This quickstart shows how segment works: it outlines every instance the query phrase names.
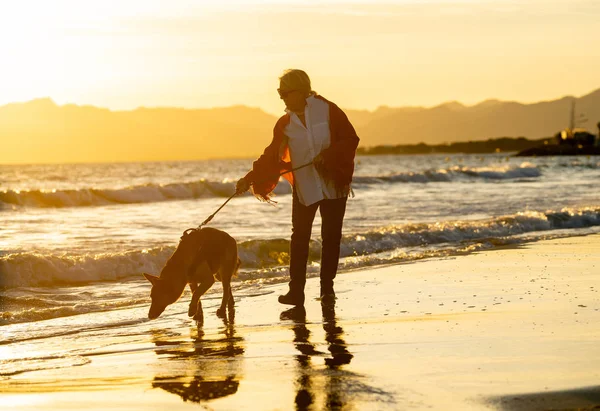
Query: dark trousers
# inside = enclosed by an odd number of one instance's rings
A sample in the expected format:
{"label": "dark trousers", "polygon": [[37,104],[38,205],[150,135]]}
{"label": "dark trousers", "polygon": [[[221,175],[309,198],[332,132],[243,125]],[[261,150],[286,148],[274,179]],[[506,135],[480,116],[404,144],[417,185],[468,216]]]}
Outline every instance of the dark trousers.
{"label": "dark trousers", "polygon": [[333,282],[337,272],[339,259],[343,220],[345,213],[347,197],[329,200],[323,200],[309,206],[305,206],[300,203],[296,194],[294,192],[292,210],[292,232],[290,250],[290,281],[289,285],[291,293],[302,293],[305,285],[310,240],[313,222],[317,209],[319,209],[322,221],[321,235],[322,239],[320,280],[322,290],[333,290]]}

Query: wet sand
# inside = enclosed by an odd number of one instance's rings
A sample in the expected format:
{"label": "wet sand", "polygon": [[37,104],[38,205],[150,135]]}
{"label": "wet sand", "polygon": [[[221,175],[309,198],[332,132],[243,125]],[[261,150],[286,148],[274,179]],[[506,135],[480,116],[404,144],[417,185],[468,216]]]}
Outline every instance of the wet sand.
{"label": "wet sand", "polygon": [[[107,410],[198,409],[198,405],[215,410],[244,409],[401,409],[512,410],[593,408],[600,405],[600,234],[547,241],[456,257],[342,273],[336,278],[337,304],[323,306],[318,299],[318,279],[308,279],[306,310],[290,309],[278,304],[275,296],[286,291],[287,285],[267,286],[263,293],[238,299],[234,321],[222,321],[206,309],[204,327],[196,327],[183,312],[155,322],[144,322],[149,332],[141,333],[133,324],[129,335],[126,330],[98,347],[84,334],[60,337],[58,344],[80,345],[83,359],[77,366],[21,373],[0,378],[0,401],[3,409],[18,410],[82,409]],[[10,346],[0,346],[0,358],[11,358]],[[214,307],[216,299],[205,305]]]}

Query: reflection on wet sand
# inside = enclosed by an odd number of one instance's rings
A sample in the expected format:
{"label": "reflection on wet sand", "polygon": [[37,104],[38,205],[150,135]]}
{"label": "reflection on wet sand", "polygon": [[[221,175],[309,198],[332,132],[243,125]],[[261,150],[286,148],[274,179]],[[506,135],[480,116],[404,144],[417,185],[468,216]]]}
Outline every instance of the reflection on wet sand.
{"label": "reflection on wet sand", "polygon": [[359,378],[356,374],[340,371],[340,367],[351,362],[353,355],[348,351],[346,343],[343,338],[344,333],[342,327],[337,325],[335,313],[335,304],[322,304],[323,326],[329,351],[331,356],[325,358],[326,370],[319,373],[312,364],[312,356],[324,357],[326,354],[317,350],[314,344],[309,341],[310,332],[306,325],[306,312],[304,307],[295,307],[281,313],[280,319],[293,321],[294,345],[300,354],[296,355],[297,369],[295,406],[298,410],[310,409],[321,389],[313,380],[325,375],[325,381],[322,388],[325,393],[325,409],[332,409],[344,408],[350,405],[354,393],[347,390],[348,386],[353,384],[348,379]]}
{"label": "reflection on wet sand", "polygon": [[165,333],[155,333],[152,340],[156,346],[161,348],[155,351],[160,358],[170,362],[161,366],[165,371],[156,375],[152,383],[152,388],[159,388],[179,396],[185,401],[202,402],[231,395],[237,392],[241,377],[242,361],[245,350],[243,338],[237,335],[233,321],[223,320],[223,327],[219,329],[220,338],[206,338],[201,325],[191,329],[191,340],[174,339]]}

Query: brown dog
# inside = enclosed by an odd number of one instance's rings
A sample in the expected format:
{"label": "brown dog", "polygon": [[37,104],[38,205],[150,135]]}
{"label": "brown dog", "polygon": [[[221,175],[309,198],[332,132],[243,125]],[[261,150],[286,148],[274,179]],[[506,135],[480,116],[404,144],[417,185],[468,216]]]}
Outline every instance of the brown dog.
{"label": "brown dog", "polygon": [[179,299],[188,283],[192,292],[192,299],[189,306],[188,315],[198,322],[203,322],[203,313],[200,298],[215,282],[215,278],[223,283],[223,296],[220,308],[217,311],[217,315],[223,318],[226,314],[226,306],[232,316],[234,308],[234,302],[231,290],[231,278],[236,274],[240,264],[237,252],[237,243],[231,236],[220,230],[205,227],[201,229],[189,229],[184,232],[177,248],[162,270],[159,277],[154,276],[144,273],[145,278],[152,282],[151,296],[152,302],[148,315],[149,319],[155,319],[164,311],[166,307]]}

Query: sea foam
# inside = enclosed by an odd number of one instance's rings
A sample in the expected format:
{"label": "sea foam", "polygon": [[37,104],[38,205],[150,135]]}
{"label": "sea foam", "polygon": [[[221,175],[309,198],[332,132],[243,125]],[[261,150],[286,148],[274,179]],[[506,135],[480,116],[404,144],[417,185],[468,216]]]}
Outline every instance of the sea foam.
{"label": "sea foam", "polygon": [[[483,242],[493,243],[522,234],[555,230],[591,227],[600,225],[600,208],[585,208],[541,212],[537,211],[526,211],[510,215],[475,221],[468,220],[386,226],[364,232],[344,236],[341,245],[341,257],[363,256],[418,246],[425,256],[430,249],[445,243],[447,248],[460,250],[470,245]],[[102,281],[106,282],[121,281],[145,273],[158,274],[174,250],[175,246],[163,246],[149,249],[94,255],[52,255],[36,253],[14,253],[0,257],[0,286],[8,288],[57,284],[77,285]],[[289,264],[289,239],[269,239],[245,241],[238,244],[239,255],[242,262],[241,280],[256,280],[262,276],[269,277],[274,275],[271,269]],[[315,263],[319,261],[320,245],[318,240],[311,241],[309,259]]]}
{"label": "sea foam", "polygon": [[[206,198],[227,198],[235,192],[235,182],[229,181],[212,181],[204,180],[167,184],[149,184],[110,189],[89,188],[73,190],[10,190],[0,191],[0,210],[7,210],[14,206],[23,207],[52,208],[97,206],[115,204],[131,204]],[[471,179],[488,180],[507,180],[538,177],[542,174],[539,168],[529,163],[523,163],[518,166],[469,167],[465,166],[456,166],[440,169],[435,169],[418,172],[407,172],[388,175],[368,176],[355,176],[353,183],[357,186],[397,183],[414,183],[451,182]],[[288,183],[282,181],[276,186],[275,193],[280,195],[292,193]]]}
{"label": "sea foam", "polygon": [[454,166],[446,168],[426,170],[419,172],[406,172],[380,176],[355,176],[353,181],[355,185],[390,183],[420,183],[443,182],[450,182],[473,179],[486,180],[510,180],[526,178],[535,178],[541,176],[541,172],[538,167],[528,162],[525,162],[520,165],[506,165],[482,167]]}

